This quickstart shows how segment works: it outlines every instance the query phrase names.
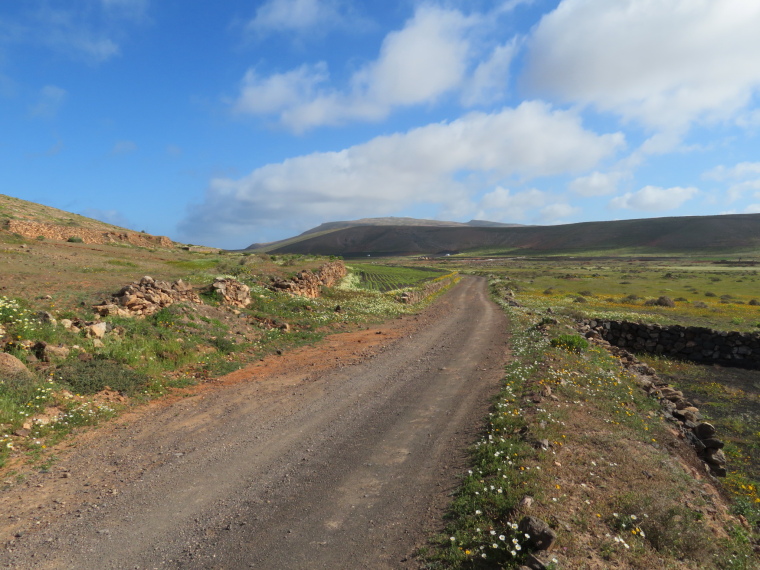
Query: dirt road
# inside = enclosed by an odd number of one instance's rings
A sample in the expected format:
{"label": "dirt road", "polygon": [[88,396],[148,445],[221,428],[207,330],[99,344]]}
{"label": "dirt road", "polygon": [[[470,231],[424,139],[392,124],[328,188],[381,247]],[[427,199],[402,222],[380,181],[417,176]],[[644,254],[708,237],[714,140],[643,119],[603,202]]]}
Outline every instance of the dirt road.
{"label": "dirt road", "polygon": [[265,569],[418,568],[413,553],[441,523],[441,515],[465,465],[464,449],[473,441],[502,373],[506,354],[506,322],[503,314],[487,297],[484,279],[466,278],[423,314],[358,333],[332,336],[323,346],[307,348],[235,374],[213,389],[143,410],[92,434],[45,473],[39,473],[0,494],[1,566],[16,568],[259,568]]}

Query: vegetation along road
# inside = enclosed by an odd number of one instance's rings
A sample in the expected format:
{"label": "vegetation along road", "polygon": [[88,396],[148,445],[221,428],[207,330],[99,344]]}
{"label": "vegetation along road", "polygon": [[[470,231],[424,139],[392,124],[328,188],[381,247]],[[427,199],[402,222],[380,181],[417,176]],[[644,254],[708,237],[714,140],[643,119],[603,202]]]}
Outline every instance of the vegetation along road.
{"label": "vegetation along road", "polygon": [[414,552],[441,523],[441,515],[466,464],[465,448],[472,443],[504,371],[507,327],[504,314],[489,300],[484,279],[466,278],[422,313],[363,331],[333,336],[318,346],[304,348],[239,371],[218,382],[220,387],[150,406],[101,429],[44,472],[27,481],[37,492],[3,495],[0,513],[15,513],[0,524],[20,529],[0,555],[0,565],[18,568],[417,568]]}

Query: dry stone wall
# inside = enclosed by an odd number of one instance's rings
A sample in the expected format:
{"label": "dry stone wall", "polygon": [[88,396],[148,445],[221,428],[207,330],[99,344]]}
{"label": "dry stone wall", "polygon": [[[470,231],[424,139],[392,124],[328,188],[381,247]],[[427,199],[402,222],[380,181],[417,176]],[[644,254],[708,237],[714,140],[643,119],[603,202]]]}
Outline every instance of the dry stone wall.
{"label": "dry stone wall", "polygon": [[47,239],[66,241],[71,238],[80,238],[83,243],[96,244],[122,243],[145,247],[173,247],[174,243],[169,238],[162,236],[156,236],[135,232],[128,232],[102,231],[77,227],[52,224],[21,220],[8,220],[7,230],[31,239],[42,236]]}
{"label": "dry stone wall", "polygon": [[274,290],[279,290],[286,291],[292,294],[310,298],[316,298],[320,296],[322,287],[330,287],[338,283],[348,273],[342,261],[334,261],[323,265],[315,272],[308,270],[300,271],[293,279],[275,281],[271,284],[270,288]]}
{"label": "dry stone wall", "polygon": [[179,302],[186,302],[202,304],[201,300],[191,286],[180,280],[170,284],[164,281],[157,281],[146,275],[141,280],[125,286],[108,301],[92,308],[101,316],[116,316],[129,317],[150,315],[169,305]]}
{"label": "dry stone wall", "polygon": [[585,320],[583,325],[596,332],[610,344],[636,352],[648,352],[696,362],[748,368],[760,368],[760,334],[731,331],[718,331],[703,327],[687,327],[679,325],[668,326],[613,320]]}

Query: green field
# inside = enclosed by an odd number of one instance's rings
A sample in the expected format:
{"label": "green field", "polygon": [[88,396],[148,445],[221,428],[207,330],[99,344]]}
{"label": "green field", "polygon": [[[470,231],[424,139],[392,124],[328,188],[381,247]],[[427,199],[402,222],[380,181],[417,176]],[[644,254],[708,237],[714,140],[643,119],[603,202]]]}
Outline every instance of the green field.
{"label": "green field", "polygon": [[417,267],[393,266],[387,266],[371,264],[353,264],[348,266],[350,271],[359,278],[356,286],[363,289],[386,292],[404,288],[413,287],[445,275],[450,272],[437,269]]}

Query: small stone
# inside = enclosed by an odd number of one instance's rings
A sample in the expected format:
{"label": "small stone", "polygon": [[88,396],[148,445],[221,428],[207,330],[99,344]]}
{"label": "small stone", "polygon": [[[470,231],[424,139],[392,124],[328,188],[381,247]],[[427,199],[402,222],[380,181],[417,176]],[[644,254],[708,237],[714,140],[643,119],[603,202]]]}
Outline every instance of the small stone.
{"label": "small stone", "polygon": [[553,546],[557,537],[556,533],[552,530],[546,522],[531,516],[526,516],[520,521],[518,529],[521,533],[528,534],[530,538],[526,539],[526,544],[530,547],[536,550],[542,550],[549,551]]}
{"label": "small stone", "polygon": [[521,499],[519,506],[522,508],[529,509],[532,505],[534,499],[530,496],[526,496]]}

